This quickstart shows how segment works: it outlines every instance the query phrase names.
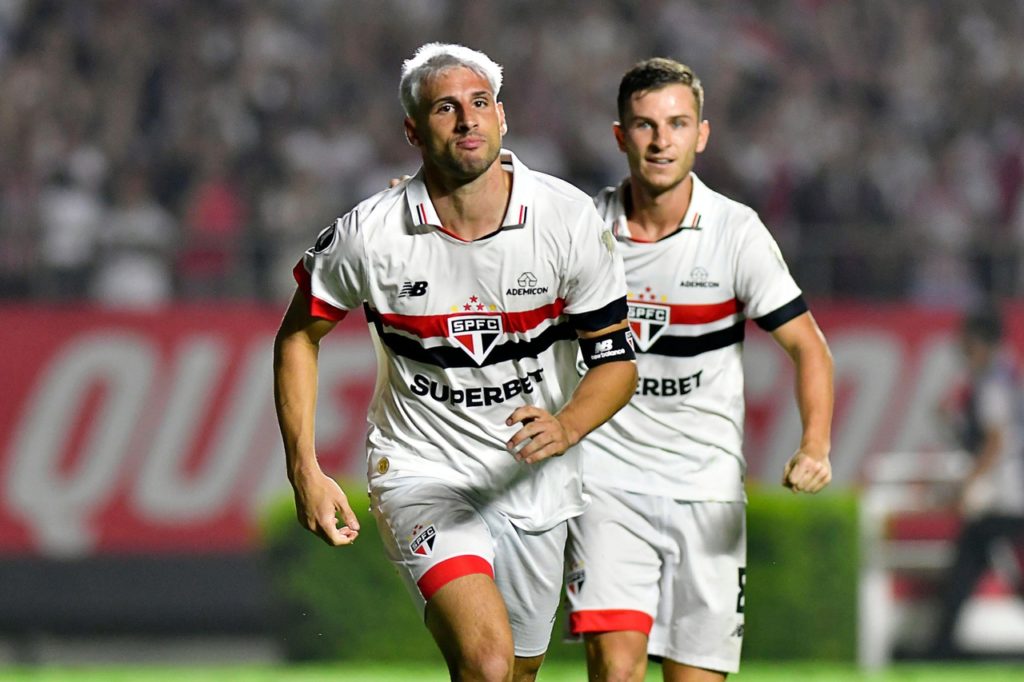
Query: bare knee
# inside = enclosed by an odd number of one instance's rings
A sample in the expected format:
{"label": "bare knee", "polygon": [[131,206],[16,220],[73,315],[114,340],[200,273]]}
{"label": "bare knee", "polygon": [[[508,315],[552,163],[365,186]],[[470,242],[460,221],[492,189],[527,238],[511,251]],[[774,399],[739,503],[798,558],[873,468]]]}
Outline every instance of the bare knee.
{"label": "bare knee", "polygon": [[489,682],[510,682],[513,678],[514,656],[512,650],[498,643],[479,645],[468,651],[460,652],[455,661],[449,661],[449,667],[453,680]]}
{"label": "bare knee", "polygon": [[589,679],[604,682],[636,682],[644,679],[647,664],[646,649],[646,636],[640,633],[619,633],[606,633],[587,638],[587,663]]}
{"label": "bare knee", "polygon": [[442,652],[453,680],[496,682],[511,681],[514,662],[513,640],[504,603],[491,578],[480,574],[473,574],[458,578],[441,588],[426,605],[425,622]]}
{"label": "bare knee", "polygon": [[603,682],[635,682],[644,679],[646,668],[646,661],[620,657],[604,657],[594,666],[588,665],[588,672],[591,680],[599,680]]}

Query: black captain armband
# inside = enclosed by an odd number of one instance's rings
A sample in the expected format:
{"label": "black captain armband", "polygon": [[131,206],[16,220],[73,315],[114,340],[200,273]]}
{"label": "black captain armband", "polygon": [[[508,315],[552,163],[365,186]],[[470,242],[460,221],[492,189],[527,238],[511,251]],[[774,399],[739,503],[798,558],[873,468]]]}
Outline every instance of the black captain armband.
{"label": "black captain armband", "polygon": [[628,328],[622,328],[597,337],[585,338],[579,338],[579,343],[582,353],[583,362],[589,368],[609,362],[635,359],[632,335]]}

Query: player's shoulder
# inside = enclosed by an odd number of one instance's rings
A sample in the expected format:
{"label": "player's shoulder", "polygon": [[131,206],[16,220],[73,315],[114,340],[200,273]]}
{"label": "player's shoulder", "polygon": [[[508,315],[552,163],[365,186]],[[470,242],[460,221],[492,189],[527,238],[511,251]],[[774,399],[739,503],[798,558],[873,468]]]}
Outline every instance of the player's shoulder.
{"label": "player's shoulder", "polygon": [[592,198],[592,200],[598,212],[603,216],[610,210],[615,210],[621,204],[619,197],[621,186],[607,186],[599,190]]}
{"label": "player's shoulder", "polygon": [[358,218],[358,222],[363,226],[372,226],[384,223],[393,216],[396,209],[405,209],[405,190],[408,180],[407,180],[391,188],[386,189],[364,199],[355,205],[349,213]]}
{"label": "player's shoulder", "polygon": [[546,173],[530,170],[535,186],[536,199],[557,208],[563,207],[578,210],[579,206],[584,205],[592,207],[593,203],[591,197],[582,190],[569,182]]}
{"label": "player's shoulder", "polygon": [[365,239],[367,235],[373,233],[380,234],[389,226],[403,224],[404,215],[400,212],[405,209],[404,182],[394,187],[383,190],[360,201],[350,209],[335,219],[332,225],[335,229],[351,238]]}
{"label": "player's shoulder", "polygon": [[764,225],[755,209],[710,187],[694,174],[694,187],[695,199],[699,198],[699,204],[709,220],[713,222],[719,229],[739,233],[751,230],[764,229]]}

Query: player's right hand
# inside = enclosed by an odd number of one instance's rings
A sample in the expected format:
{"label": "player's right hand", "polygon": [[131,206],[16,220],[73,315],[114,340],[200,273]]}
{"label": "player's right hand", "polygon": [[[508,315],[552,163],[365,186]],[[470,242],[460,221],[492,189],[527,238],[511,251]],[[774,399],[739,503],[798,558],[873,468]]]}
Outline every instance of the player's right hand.
{"label": "player's right hand", "polygon": [[827,452],[813,456],[801,448],[793,456],[784,467],[782,485],[795,493],[799,492],[816,493],[828,485],[832,477],[831,466]]}
{"label": "player's right hand", "polygon": [[[336,481],[317,470],[295,477],[294,490],[297,516],[300,524],[332,546],[340,546],[353,544],[359,533],[359,522],[348,503],[347,498]],[[338,525],[340,515],[341,526]]]}
{"label": "player's right hand", "polygon": [[559,419],[542,408],[530,405],[517,407],[506,421],[506,425],[511,426],[517,423],[523,425],[506,444],[507,449],[513,454],[516,461],[528,464],[533,464],[549,457],[562,455],[574,442],[565,427]]}

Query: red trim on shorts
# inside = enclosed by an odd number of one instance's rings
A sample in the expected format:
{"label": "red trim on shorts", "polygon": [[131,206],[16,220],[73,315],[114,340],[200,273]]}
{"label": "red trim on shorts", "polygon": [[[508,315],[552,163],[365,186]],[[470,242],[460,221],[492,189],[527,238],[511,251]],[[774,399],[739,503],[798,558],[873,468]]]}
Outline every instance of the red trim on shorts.
{"label": "red trim on shorts", "polygon": [[340,321],[347,315],[348,311],[334,306],[312,295],[312,286],[311,277],[301,259],[293,269],[293,275],[299,288],[306,296],[310,304],[310,315],[336,322]]}
{"label": "red trim on shorts", "polygon": [[578,634],[591,632],[636,631],[649,635],[653,622],[653,617],[644,612],[634,610],[618,609],[606,609],[604,610],[586,610],[571,612],[570,617],[570,629],[573,634]]}
{"label": "red trim on shorts", "polygon": [[494,573],[490,563],[481,557],[474,555],[463,555],[447,559],[432,567],[417,581],[417,585],[425,600],[429,601],[439,589],[451,581],[464,576],[474,574],[485,574],[493,579]]}

